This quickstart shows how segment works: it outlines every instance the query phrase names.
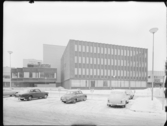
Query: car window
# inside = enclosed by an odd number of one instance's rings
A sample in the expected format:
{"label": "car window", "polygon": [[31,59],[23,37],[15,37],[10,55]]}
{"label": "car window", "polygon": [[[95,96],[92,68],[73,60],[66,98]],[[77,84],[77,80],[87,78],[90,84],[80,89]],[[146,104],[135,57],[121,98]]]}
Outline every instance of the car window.
{"label": "car window", "polygon": [[38,89],[35,89],[35,92],[42,92]]}
{"label": "car window", "polygon": [[33,89],[31,90],[29,91],[31,92],[35,92],[35,90]]}

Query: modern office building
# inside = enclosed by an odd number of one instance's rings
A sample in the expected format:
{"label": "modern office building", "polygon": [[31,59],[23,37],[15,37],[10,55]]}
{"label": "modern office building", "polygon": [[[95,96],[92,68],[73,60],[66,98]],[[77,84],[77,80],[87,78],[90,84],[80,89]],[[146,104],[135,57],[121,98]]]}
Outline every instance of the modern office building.
{"label": "modern office building", "polygon": [[47,68],[41,67],[41,65],[38,66],[32,67],[17,68],[13,68],[11,72],[12,78],[12,87],[35,87],[39,85],[48,85],[49,87],[49,84],[55,85],[53,86],[56,87],[57,71],[57,69],[55,68],[51,68],[45,67]]}
{"label": "modern office building", "polygon": [[[153,80],[154,84],[153,86],[156,87],[162,87],[165,81],[165,71],[154,71],[154,80],[153,78],[154,82]],[[148,71],[148,87],[152,87],[152,71]]]}
{"label": "modern office building", "polygon": [[23,67],[28,67],[28,65],[32,64],[33,65],[37,65],[42,64],[42,60],[30,59],[23,59]]}
{"label": "modern office building", "polygon": [[146,88],[147,86],[147,70],[148,54],[148,50],[144,48],[129,47],[125,46],[116,45],[91,42],[76,40],[69,40],[69,42],[65,50],[61,60],[62,70],[61,68],[62,78],[62,83],[65,88],[70,89],[74,88],[87,89],[93,88],[96,89],[101,89],[124,88]]}
{"label": "modern office building", "polygon": [[51,68],[56,68],[57,70],[57,86],[61,86],[61,58],[63,54],[66,47],[66,46],[51,45],[45,44],[43,46],[43,63],[46,64],[50,64],[51,66]]}

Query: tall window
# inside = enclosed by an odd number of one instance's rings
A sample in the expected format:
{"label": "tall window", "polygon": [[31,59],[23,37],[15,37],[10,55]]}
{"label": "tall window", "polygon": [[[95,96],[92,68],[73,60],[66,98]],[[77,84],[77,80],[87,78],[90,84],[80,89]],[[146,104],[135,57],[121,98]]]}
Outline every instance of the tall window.
{"label": "tall window", "polygon": [[92,69],[90,69],[90,75],[92,75]]}
{"label": "tall window", "polygon": [[110,65],[110,59],[108,59],[108,65]]}
{"label": "tall window", "polygon": [[94,47],[94,53],[96,53],[96,47]]}
{"label": "tall window", "polygon": [[101,69],[101,74],[103,77],[103,69]]}
{"label": "tall window", "polygon": [[79,63],[81,63],[81,57],[79,57]]}
{"label": "tall window", "polygon": [[105,68],[105,77],[107,74],[107,72]]}
{"label": "tall window", "polygon": [[97,69],[97,75],[99,75],[99,69]]}
{"label": "tall window", "polygon": [[85,75],[85,68],[81,69],[83,70],[83,75]]}
{"label": "tall window", "polygon": [[124,50],[124,56],[126,56],[126,50]]}
{"label": "tall window", "polygon": [[110,76],[110,70],[108,70],[108,76]]}
{"label": "tall window", "polygon": [[85,46],[83,44],[83,52],[85,52]]}
{"label": "tall window", "polygon": [[92,54],[92,46],[90,46],[90,51]]}
{"label": "tall window", "polygon": [[77,75],[77,68],[75,68],[75,75]]}
{"label": "tall window", "polygon": [[103,55],[103,48],[101,46],[101,52]]}
{"label": "tall window", "polygon": [[75,63],[77,63],[77,56],[75,56]]}
{"label": "tall window", "polygon": [[81,45],[79,45],[79,51],[81,51]]}
{"label": "tall window", "polygon": [[94,69],[94,75],[96,75],[96,69]]}
{"label": "tall window", "polygon": [[96,64],[96,58],[94,58],[94,64]]}
{"label": "tall window", "polygon": [[108,48],[108,54],[110,54],[110,48]]}
{"label": "tall window", "polygon": [[83,57],[83,63],[85,63],[85,57]]}
{"label": "tall window", "polygon": [[87,47],[87,52],[89,52],[89,46],[85,46]]}
{"label": "tall window", "polygon": [[92,64],[92,58],[90,58],[90,64]]}
{"label": "tall window", "polygon": [[89,64],[89,58],[87,56],[87,64]]}
{"label": "tall window", "polygon": [[77,51],[77,45],[75,45],[75,51]]}
{"label": "tall window", "polygon": [[79,75],[81,75],[81,68],[79,68]]}

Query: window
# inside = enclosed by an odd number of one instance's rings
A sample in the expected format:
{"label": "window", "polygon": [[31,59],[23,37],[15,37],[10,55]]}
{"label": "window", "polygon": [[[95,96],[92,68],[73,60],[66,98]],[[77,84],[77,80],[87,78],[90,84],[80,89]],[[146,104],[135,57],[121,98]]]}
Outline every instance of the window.
{"label": "window", "polygon": [[85,52],[85,46],[83,44],[83,52]]}
{"label": "window", "polygon": [[81,63],[81,57],[79,57],[79,63]]}
{"label": "window", "polygon": [[77,75],[77,68],[75,68],[75,75]]}
{"label": "window", "polygon": [[101,59],[101,64],[103,64],[103,59]]}
{"label": "window", "polygon": [[126,50],[124,50],[124,56],[126,56]]}
{"label": "window", "polygon": [[105,77],[107,74],[107,72],[105,68]]}
{"label": "window", "polygon": [[85,68],[83,68],[83,75],[85,75]]}
{"label": "window", "polygon": [[92,75],[92,69],[90,69],[90,75]]}
{"label": "window", "polygon": [[101,53],[103,53],[103,48],[101,48]]}
{"label": "window", "polygon": [[89,52],[89,46],[85,46],[87,47],[87,52]]}
{"label": "window", "polygon": [[90,64],[92,64],[92,58],[90,58]]}
{"label": "window", "polygon": [[79,75],[81,75],[81,68],[79,68]]}
{"label": "window", "polygon": [[94,58],[94,64],[96,64],[96,58]]}
{"label": "window", "polygon": [[105,60],[105,66],[107,63],[105,58]]}
{"label": "window", "polygon": [[129,56],[129,50],[127,50],[127,56]]}
{"label": "window", "polygon": [[100,64],[100,59],[98,57],[98,64]]}
{"label": "window", "polygon": [[121,54],[123,57],[123,50],[121,48]]}
{"label": "window", "polygon": [[108,65],[110,65],[110,59],[108,59]]}
{"label": "window", "polygon": [[110,54],[110,48],[108,48],[108,54]]}
{"label": "window", "polygon": [[103,77],[103,69],[101,69],[101,74]]}
{"label": "window", "polygon": [[103,87],[108,87],[108,85],[107,81],[103,81]]}
{"label": "window", "polygon": [[85,57],[83,57],[83,63],[85,63]]}
{"label": "window", "polygon": [[87,56],[87,64],[89,64],[89,58]]}
{"label": "window", "polygon": [[87,71],[87,75],[89,75],[89,69],[85,70]]}
{"label": "window", "polygon": [[97,75],[99,75],[99,69],[97,69]]}
{"label": "window", "polygon": [[118,48],[118,55],[120,55],[120,50]]}
{"label": "window", "polygon": [[113,56],[113,49],[111,49],[111,53]]}
{"label": "window", "polygon": [[108,76],[110,76],[110,70],[108,70]]}
{"label": "window", "polygon": [[115,48],[115,55],[117,55],[117,50]]}
{"label": "window", "polygon": [[77,45],[75,45],[75,51],[77,51]]}
{"label": "window", "polygon": [[100,50],[98,46],[98,53],[100,53]]}
{"label": "window", "polygon": [[79,51],[81,51],[81,45],[79,45]]}
{"label": "window", "polygon": [[94,53],[96,53],[96,47],[94,47]]}
{"label": "window", "polygon": [[77,63],[77,56],[75,56],[75,63]]}
{"label": "window", "polygon": [[90,46],[90,51],[92,54],[92,46]]}
{"label": "window", "polygon": [[32,78],[33,76],[32,72],[29,73],[29,78]]}
{"label": "window", "polygon": [[105,52],[104,51],[105,55],[107,52],[106,48],[104,48]]}
{"label": "window", "polygon": [[96,69],[94,69],[94,75],[96,75]]}

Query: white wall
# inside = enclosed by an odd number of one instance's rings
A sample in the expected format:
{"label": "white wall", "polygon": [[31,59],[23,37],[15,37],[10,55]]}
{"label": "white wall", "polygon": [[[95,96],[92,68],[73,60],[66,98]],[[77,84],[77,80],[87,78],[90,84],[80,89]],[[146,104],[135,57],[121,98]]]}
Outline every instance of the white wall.
{"label": "white wall", "polygon": [[46,64],[50,64],[51,66],[51,68],[57,68],[57,76],[56,74],[57,78],[57,83],[60,83],[61,81],[61,58],[63,54],[66,47],[67,46],[62,46],[52,45],[44,44],[43,47],[43,63]]}

